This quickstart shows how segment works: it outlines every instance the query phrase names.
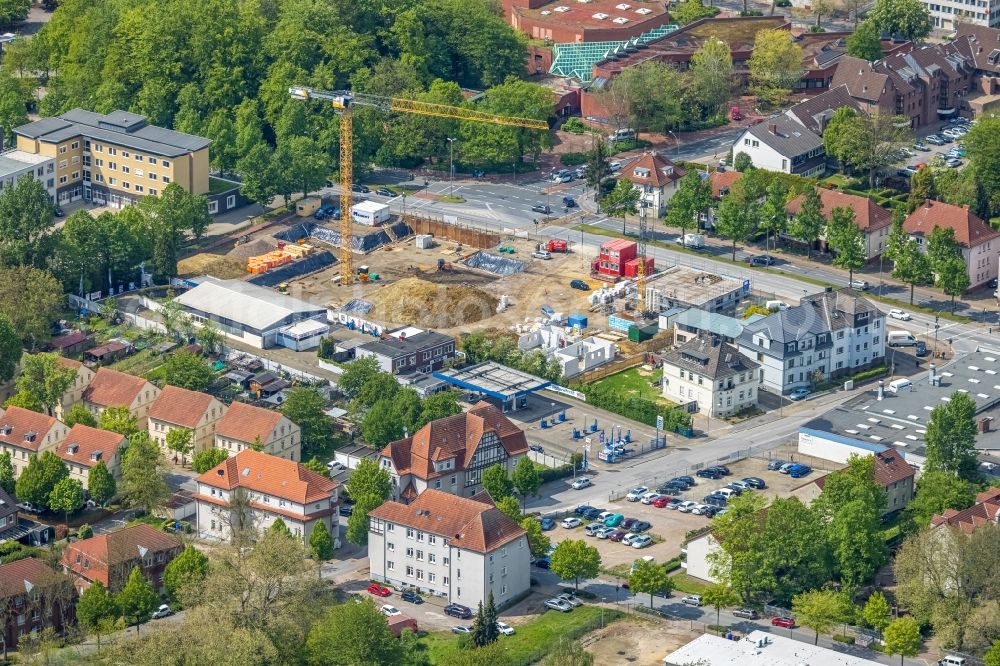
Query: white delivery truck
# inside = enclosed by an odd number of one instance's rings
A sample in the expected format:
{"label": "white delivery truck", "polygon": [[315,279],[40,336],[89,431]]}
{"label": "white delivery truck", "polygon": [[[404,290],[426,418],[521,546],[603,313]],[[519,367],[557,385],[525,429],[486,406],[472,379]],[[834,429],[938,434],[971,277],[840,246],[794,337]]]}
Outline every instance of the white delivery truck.
{"label": "white delivery truck", "polygon": [[362,201],[352,206],[351,213],[353,221],[359,224],[371,226],[375,226],[389,221],[390,217],[390,211],[388,205],[370,201]]}
{"label": "white delivery truck", "polygon": [[681,244],[689,248],[700,249],[705,247],[705,238],[704,234],[688,233],[674,240],[677,244]]}
{"label": "white delivery truck", "polygon": [[888,345],[891,347],[898,347],[917,346],[917,339],[910,333],[906,331],[895,330],[888,332],[887,339]]}

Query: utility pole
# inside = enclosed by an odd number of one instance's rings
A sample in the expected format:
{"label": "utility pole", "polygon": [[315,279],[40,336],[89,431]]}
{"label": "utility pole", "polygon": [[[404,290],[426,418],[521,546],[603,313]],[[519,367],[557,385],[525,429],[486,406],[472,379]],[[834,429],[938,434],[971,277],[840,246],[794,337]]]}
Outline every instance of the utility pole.
{"label": "utility pole", "polygon": [[447,140],[449,144],[449,196],[453,196],[453,178],[454,174],[453,155],[453,145],[457,138],[452,138],[448,137]]}

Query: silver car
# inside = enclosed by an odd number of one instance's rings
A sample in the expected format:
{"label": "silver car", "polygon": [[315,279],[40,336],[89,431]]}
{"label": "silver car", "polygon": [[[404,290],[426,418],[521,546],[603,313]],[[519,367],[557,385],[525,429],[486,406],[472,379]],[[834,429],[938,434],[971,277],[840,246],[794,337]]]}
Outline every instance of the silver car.
{"label": "silver car", "polygon": [[544,603],[545,607],[563,612],[568,612],[572,611],[573,607],[572,605],[560,598],[553,598],[545,601]]}
{"label": "silver car", "polygon": [[582,601],[573,595],[569,593],[561,593],[557,598],[569,604],[574,607],[577,607],[583,605]]}

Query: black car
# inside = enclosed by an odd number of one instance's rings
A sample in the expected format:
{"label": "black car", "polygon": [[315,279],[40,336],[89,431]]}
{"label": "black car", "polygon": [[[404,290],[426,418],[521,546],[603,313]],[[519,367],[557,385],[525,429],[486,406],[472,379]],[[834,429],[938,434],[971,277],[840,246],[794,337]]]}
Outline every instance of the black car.
{"label": "black car", "polygon": [[928,353],[926,343],[923,341],[919,340],[916,342],[914,354],[918,357],[925,357]]}
{"label": "black car", "polygon": [[761,479],[757,477],[747,477],[742,480],[750,487],[757,490],[764,489],[767,487],[765,482]]}
{"label": "black car", "polygon": [[590,288],[588,284],[582,280],[578,279],[574,279],[569,283],[572,288],[584,291],[589,291]]}
{"label": "black car", "polygon": [[563,204],[566,208],[573,208],[577,205],[575,201],[572,197],[567,196],[562,198]]}
{"label": "black car", "polygon": [[551,562],[550,558],[546,557],[542,557],[534,561],[533,565],[539,568],[547,570],[551,568]]}
{"label": "black car", "polygon": [[741,495],[744,491],[744,489],[740,487],[733,484],[728,484],[723,488],[730,490],[736,494],[737,496]]}
{"label": "black car", "polygon": [[775,264],[775,260],[772,256],[768,255],[762,255],[756,256],[750,258],[749,262],[751,266],[771,266]]}
{"label": "black car", "polygon": [[711,504],[707,504],[702,510],[701,516],[702,515],[708,518],[713,518],[723,507],[717,505]]}
{"label": "black car", "polygon": [[603,511],[602,509],[598,508],[591,508],[581,515],[588,520],[593,520],[597,518]]}
{"label": "black car", "polygon": [[364,193],[370,193],[371,190],[366,186],[358,184],[351,184],[351,192]]}
{"label": "black car", "polygon": [[645,531],[651,528],[651,523],[645,521],[639,520],[631,524],[630,531],[636,533],[640,533]]}
{"label": "black car", "polygon": [[552,209],[547,205],[540,204],[532,206],[531,211],[544,214],[550,214]]}
{"label": "black car", "polygon": [[731,473],[730,469],[724,465],[716,465],[712,467],[718,470],[724,475],[730,475]]}
{"label": "black car", "polygon": [[532,444],[530,445],[529,446],[529,450],[534,451],[538,453],[544,453],[544,449],[541,445],[537,444]]}
{"label": "black car", "polygon": [[677,477],[668,481],[667,483],[670,484],[682,486],[688,488],[694,485],[694,480],[690,477]]}
{"label": "black car", "polygon": [[446,605],[444,609],[445,614],[454,617],[461,619],[469,619],[473,617],[473,613],[471,609],[462,605],[454,603]]}
{"label": "black car", "polygon": [[989,281],[988,286],[989,288],[996,289],[998,288],[998,278],[994,278]]}
{"label": "black car", "polygon": [[726,506],[728,501],[725,496],[719,495],[714,493],[704,497],[703,500],[704,503],[712,506],[716,506],[721,508]]}
{"label": "black car", "polygon": [[657,493],[669,495],[674,495],[685,492],[689,488],[685,485],[681,484],[665,483],[656,489]]}
{"label": "black car", "polygon": [[64,217],[65,214],[63,210],[59,206],[55,206],[53,209],[53,213],[55,217],[60,218]]}
{"label": "black car", "polygon": [[714,468],[706,468],[697,471],[696,476],[703,478],[713,479],[714,480],[719,479],[723,476],[721,472]]}
{"label": "black car", "polygon": [[583,516],[594,507],[585,504],[577,506],[574,512],[576,515]]}
{"label": "black car", "polygon": [[787,462],[782,460],[772,460],[768,462],[767,469],[771,471],[775,471],[780,469]]}
{"label": "black car", "polygon": [[380,196],[390,197],[394,197],[397,195],[393,191],[386,188],[380,188],[376,190],[376,194]]}
{"label": "black car", "polygon": [[411,590],[404,590],[401,594],[401,600],[409,602],[420,605],[419,604],[423,603],[423,599],[415,591]]}
{"label": "black car", "polygon": [[353,514],[353,505],[342,505],[339,509],[339,516],[349,517]]}

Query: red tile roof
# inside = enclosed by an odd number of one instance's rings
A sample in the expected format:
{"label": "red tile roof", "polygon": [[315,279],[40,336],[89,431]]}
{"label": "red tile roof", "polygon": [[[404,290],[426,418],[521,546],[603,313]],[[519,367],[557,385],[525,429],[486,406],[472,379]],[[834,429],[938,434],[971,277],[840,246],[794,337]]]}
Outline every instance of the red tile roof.
{"label": "red tile roof", "polygon": [[712,189],[712,197],[718,199],[723,196],[723,192],[727,192],[731,190],[734,184],[742,178],[743,174],[740,172],[731,170],[721,172],[717,171],[711,173],[709,177]]}
{"label": "red tile roof", "polygon": [[964,247],[971,248],[1000,237],[1000,233],[992,229],[970,210],[967,205],[961,207],[934,200],[928,200],[908,216],[904,222],[904,229],[908,234],[929,236],[934,227],[954,228],[956,242]]}
{"label": "red tile roof", "polygon": [[59,575],[56,571],[40,560],[30,557],[0,565],[0,600],[28,593],[31,587],[36,586],[47,579]]}
{"label": "red tile roof", "polygon": [[432,462],[454,458],[456,466],[445,473],[451,474],[465,469],[466,462],[471,460],[484,434],[490,432],[495,432],[509,457],[526,453],[528,449],[526,438],[522,430],[489,403],[480,402],[467,412],[432,421],[416,432],[412,437],[390,443],[381,452],[382,456],[390,457],[398,475],[411,474],[425,480],[441,475],[434,468]]}
{"label": "red tile roof", "polygon": [[899,451],[891,447],[886,450],[875,454],[875,481],[885,489],[894,483],[915,476],[915,469],[905,461]]}
{"label": "red tile roof", "polygon": [[[683,177],[687,173],[684,169],[675,165],[672,161],[655,153],[644,153],[624,165],[618,175],[621,178],[625,178],[638,185],[648,185],[658,187],[662,187]],[[636,169],[645,170],[648,175],[636,175]]]}
{"label": "red tile roof", "polygon": [[216,423],[215,430],[216,435],[237,441],[251,443],[259,436],[262,442],[266,442],[271,434],[278,425],[282,417],[281,413],[273,410],[256,407],[245,403],[233,402],[225,415]]}
{"label": "red tile roof", "polygon": [[[869,198],[845,193],[824,188],[817,188],[822,204],[822,211],[825,218],[829,219],[833,209],[838,207],[854,209],[855,215],[855,223],[863,232],[873,232],[892,225],[892,215],[890,211],[880,206]],[[805,195],[799,195],[786,205],[786,211],[791,215],[797,215],[805,198]]]}
{"label": "red tile roof", "polygon": [[96,373],[93,379],[83,395],[84,400],[103,407],[122,406],[128,407],[132,404],[148,384],[145,379],[110,369],[102,367]]}
{"label": "red tile roof", "polygon": [[[67,461],[87,467],[95,465],[101,461],[107,462],[112,459],[118,449],[125,442],[125,437],[121,434],[92,427],[82,424],[76,424],[69,431],[66,438],[59,444],[56,450],[57,455]],[[95,453],[101,453],[97,459],[91,459]]]}
{"label": "red tile roof", "polygon": [[330,497],[339,484],[295,462],[250,449],[245,449],[198,477],[197,482],[226,490],[241,487],[303,505]]}
{"label": "red tile roof", "polygon": [[980,493],[976,497],[976,504],[962,511],[951,509],[946,510],[944,514],[936,515],[931,518],[931,524],[935,526],[945,525],[957,527],[966,533],[971,533],[979,526],[1000,523],[1000,488],[994,487]]}
{"label": "red tile roof", "polygon": [[192,429],[197,426],[215,398],[210,395],[169,385],[161,391],[152,404],[148,413],[149,418]]}
{"label": "red tile roof", "polygon": [[63,357],[58,357],[56,361],[65,367],[70,368],[77,370],[83,365],[80,361]]}
{"label": "red tile roof", "polygon": [[507,516],[497,509],[492,504],[458,496],[432,489],[427,489],[408,505],[392,501],[386,502],[369,513],[370,517],[386,520],[396,524],[417,529],[449,539],[454,546],[486,554],[524,535],[525,531]]}
{"label": "red tile roof", "polygon": [[12,406],[5,410],[0,418],[0,441],[9,445],[37,452],[40,445],[50,430],[57,422],[56,418],[18,407]]}
{"label": "red tile roof", "polygon": [[[110,568],[142,557],[149,553],[153,554],[183,548],[183,542],[178,538],[146,524],[138,524],[118,531],[103,534],[68,544],[62,556],[62,562],[64,566],[90,580],[99,580],[108,588]],[[85,568],[84,563],[90,564]]]}

